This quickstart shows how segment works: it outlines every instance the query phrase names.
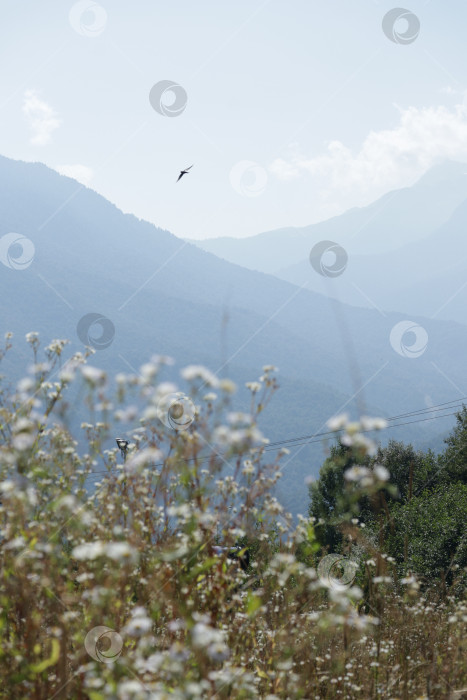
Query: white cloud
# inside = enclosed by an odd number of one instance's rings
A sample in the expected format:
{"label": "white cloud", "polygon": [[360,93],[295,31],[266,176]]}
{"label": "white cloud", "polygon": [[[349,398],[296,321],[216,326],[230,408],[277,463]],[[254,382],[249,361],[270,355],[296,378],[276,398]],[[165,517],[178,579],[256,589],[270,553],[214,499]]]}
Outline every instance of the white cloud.
{"label": "white cloud", "polygon": [[94,173],[93,169],[87,166],[80,164],[57,165],[55,169],[61,174],[74,179],[88,187],[92,179],[93,179]]}
{"label": "white cloud", "polygon": [[44,146],[50,142],[52,133],[61,125],[61,121],[51,106],[39,98],[36,90],[29,90],[25,92],[22,110],[28,123],[32,133],[30,141],[33,145]]}
{"label": "white cloud", "polygon": [[366,205],[389,190],[410,185],[437,162],[447,159],[467,162],[467,105],[459,104],[451,108],[441,106],[418,109],[414,107],[399,109],[399,123],[393,128],[369,133],[357,153],[338,140],[330,142],[322,154],[309,158],[295,151],[287,158],[276,159],[269,168],[278,178],[287,181],[308,173],[315,179],[325,202],[334,202],[336,208]]}
{"label": "white cloud", "polygon": [[289,162],[281,158],[279,158],[274,160],[269,169],[272,173],[276,175],[279,179],[287,181],[297,178],[300,174],[300,170],[298,166],[295,162]]}

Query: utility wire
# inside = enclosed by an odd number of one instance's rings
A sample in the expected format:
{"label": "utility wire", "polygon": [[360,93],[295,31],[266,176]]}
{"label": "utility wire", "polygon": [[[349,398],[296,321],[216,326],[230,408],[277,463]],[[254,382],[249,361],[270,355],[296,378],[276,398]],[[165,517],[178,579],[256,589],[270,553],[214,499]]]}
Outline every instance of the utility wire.
{"label": "utility wire", "polygon": [[[463,406],[462,401],[467,400],[467,396],[462,398],[438,404],[428,408],[420,409],[413,411],[386,418],[387,426],[381,430],[439,419],[456,415]],[[289,444],[292,448],[305,444],[314,444],[329,436],[336,436],[342,433],[342,430],[336,431],[328,431],[286,439],[267,444],[264,448],[265,452],[277,449],[278,447]],[[88,477],[112,473],[111,469],[93,472]],[[452,409],[457,409],[451,412],[421,418],[427,414],[441,412]],[[393,421],[416,416],[416,420],[394,423]],[[202,463],[208,462],[210,458],[206,457],[199,460]],[[158,463],[151,465],[154,467],[162,467],[165,463]],[[364,433],[373,432],[373,430],[361,430],[360,432]],[[192,458],[186,461],[195,461],[196,458]]]}

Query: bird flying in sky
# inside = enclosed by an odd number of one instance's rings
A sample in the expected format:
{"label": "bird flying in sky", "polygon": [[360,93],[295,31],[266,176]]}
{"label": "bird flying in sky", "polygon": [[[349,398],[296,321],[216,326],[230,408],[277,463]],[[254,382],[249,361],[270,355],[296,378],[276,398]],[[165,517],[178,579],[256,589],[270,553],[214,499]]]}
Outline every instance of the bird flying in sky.
{"label": "bird flying in sky", "polygon": [[177,180],[177,182],[184,176],[182,175],[188,174],[188,171],[194,166],[192,165],[185,169],[180,171],[180,174]]}

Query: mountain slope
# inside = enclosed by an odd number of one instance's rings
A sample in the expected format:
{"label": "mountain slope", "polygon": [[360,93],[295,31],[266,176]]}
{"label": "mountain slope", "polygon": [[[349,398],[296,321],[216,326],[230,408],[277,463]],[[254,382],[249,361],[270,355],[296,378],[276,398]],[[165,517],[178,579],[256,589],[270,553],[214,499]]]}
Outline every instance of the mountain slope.
{"label": "mountain slope", "polygon": [[[323,278],[314,277],[315,289],[321,289],[334,299],[345,299],[348,303],[390,311],[402,311],[409,314],[422,315],[466,323],[465,309],[467,302],[467,245],[465,234],[467,227],[467,199],[454,212],[447,222],[421,242],[411,243],[397,250],[378,255],[357,256],[350,258],[345,272],[337,278],[324,282]],[[300,286],[310,279],[310,262],[306,258],[299,263],[279,271],[276,276]]]}
{"label": "mountain slope", "polygon": [[[321,431],[330,415],[344,410],[393,415],[454,398],[452,383],[463,382],[467,329],[459,325],[421,319],[429,334],[428,351],[414,362],[395,353],[388,339],[392,326],[404,318],[395,314],[382,318],[377,312],[345,306],[265,274],[254,272],[221,260],[133,216],[125,215],[101,196],[39,164],[27,164],[0,158],[0,238],[13,230],[33,241],[36,254],[30,266],[20,271],[0,264],[1,331],[11,330],[20,335],[35,329],[47,340],[56,337],[70,338],[72,351],[83,347],[75,329],[83,315],[98,311],[112,320],[116,336],[110,346],[94,355],[92,363],[114,373],[140,367],[154,352],[174,355],[179,365],[202,362],[222,376],[228,372],[242,387],[244,382],[255,378],[267,362],[279,365],[281,389],[265,413],[262,427],[272,441]],[[302,478],[317,471],[324,455],[319,444],[296,449],[284,475],[283,493],[296,500],[292,508],[304,513],[307,497]],[[399,437],[428,440],[431,430],[422,424],[399,429]],[[13,378],[18,376],[26,361],[21,345],[6,367]],[[246,406],[246,391],[239,391],[238,406]],[[83,407],[75,406],[78,417]],[[356,406],[364,397],[365,406]],[[440,371],[433,369],[433,359]]]}

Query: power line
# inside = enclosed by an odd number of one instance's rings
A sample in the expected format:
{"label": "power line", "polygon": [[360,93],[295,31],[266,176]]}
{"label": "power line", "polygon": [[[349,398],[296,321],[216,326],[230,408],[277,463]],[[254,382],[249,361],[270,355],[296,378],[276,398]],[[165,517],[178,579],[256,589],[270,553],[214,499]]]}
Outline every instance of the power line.
{"label": "power line", "polygon": [[[386,418],[387,426],[382,430],[439,419],[456,415],[463,405],[460,401],[467,400],[467,396],[460,399],[453,400],[435,405],[429,408],[420,409],[413,411]],[[264,448],[264,452],[274,450],[281,446],[289,444],[291,447],[295,447],[306,444],[314,444],[329,436],[336,436],[342,433],[342,430],[336,431],[328,431],[286,439],[269,443]],[[440,412],[453,409],[459,409],[448,413],[423,418],[419,417],[427,414]],[[111,469],[90,473],[88,477],[112,473]],[[404,418],[416,417],[417,415],[419,419],[397,423],[392,422]],[[210,458],[206,457],[199,460],[201,464],[209,461]],[[363,433],[373,432],[373,428],[359,431]],[[151,465],[154,467],[162,467],[165,463],[158,463]],[[196,458],[191,458],[186,461],[195,461]]]}
{"label": "power line", "polygon": [[[397,427],[402,426],[434,420],[438,418],[442,418],[451,416],[456,415],[457,411],[445,414],[421,419],[412,421],[408,421],[400,423],[389,425],[380,430],[385,430],[389,428]],[[292,446],[296,447],[302,444],[311,444],[321,442],[321,439],[317,440],[312,439],[306,440],[305,438],[302,443],[298,442]],[[331,433],[322,433],[310,437],[316,437],[321,436],[328,435]],[[269,445],[267,445],[264,451],[268,451],[273,448]],[[361,430],[360,433],[372,432],[372,430]],[[331,434],[335,435],[343,431],[332,431]],[[286,443],[291,442],[288,440],[283,442]]]}
{"label": "power line", "polygon": [[[399,420],[399,419],[434,412],[455,408],[461,409],[463,404],[458,404],[458,406],[448,406],[448,404],[457,403],[463,399],[455,400],[436,405],[430,408],[420,409],[416,411],[401,414],[391,417],[385,419],[388,423],[395,420]],[[325,436],[336,433],[336,431],[328,431],[326,432],[318,433],[280,441],[268,444],[267,449],[268,449],[281,444],[310,439],[316,437]],[[431,420],[440,417],[445,417],[443,416],[434,416],[426,420]],[[388,425],[385,429],[396,426],[392,425]],[[363,430],[362,432],[371,432],[371,430]],[[424,421],[410,421],[414,423]],[[456,415],[455,414],[445,414],[448,415]],[[464,397],[467,401],[467,397]]]}

